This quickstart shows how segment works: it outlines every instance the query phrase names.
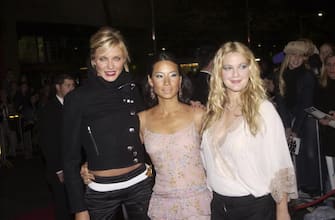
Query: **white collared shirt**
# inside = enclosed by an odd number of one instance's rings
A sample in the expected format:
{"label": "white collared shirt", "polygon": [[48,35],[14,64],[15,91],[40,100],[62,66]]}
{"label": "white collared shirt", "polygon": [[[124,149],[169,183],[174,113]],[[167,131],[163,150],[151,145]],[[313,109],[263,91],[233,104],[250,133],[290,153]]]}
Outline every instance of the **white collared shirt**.
{"label": "white collared shirt", "polygon": [[[56,97],[61,104],[64,105],[64,98],[61,97],[56,94]],[[60,170],[55,173],[58,175],[63,173],[63,170]]]}
{"label": "white collared shirt", "polygon": [[57,98],[62,105],[64,104],[64,98],[57,95],[56,96]]}

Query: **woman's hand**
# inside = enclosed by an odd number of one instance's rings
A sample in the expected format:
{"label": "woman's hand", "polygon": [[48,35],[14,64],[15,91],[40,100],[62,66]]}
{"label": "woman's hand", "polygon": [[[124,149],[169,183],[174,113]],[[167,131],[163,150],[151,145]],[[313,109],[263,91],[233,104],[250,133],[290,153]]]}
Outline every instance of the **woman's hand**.
{"label": "woman's hand", "polygon": [[83,212],[79,212],[75,214],[75,220],[90,220],[90,217],[88,211],[81,211]]}
{"label": "woman's hand", "polygon": [[286,138],[288,142],[292,140],[293,137],[297,137],[297,134],[294,132],[293,132],[291,128],[286,128],[285,131]]}
{"label": "woman's hand", "polygon": [[331,111],[328,113],[329,115],[319,120],[319,123],[325,126],[335,127],[334,124],[335,124],[334,120],[335,122],[335,111]]}
{"label": "woman's hand", "polygon": [[279,203],[276,203],[276,220],[289,220],[291,219],[288,211],[287,196],[286,192],[285,194]]}
{"label": "woman's hand", "polygon": [[325,125],[323,126],[327,126],[331,120],[329,117],[324,117],[326,118],[323,118],[319,120],[320,124]]}
{"label": "woman's hand", "polygon": [[89,184],[91,181],[95,179],[93,174],[90,173],[88,169],[87,162],[85,163],[81,166],[80,176],[81,174],[82,179],[85,184]]}
{"label": "woman's hand", "polygon": [[204,110],[206,110],[206,106],[205,106],[199,101],[192,101],[191,99],[190,104],[191,106],[195,108],[200,108]]}

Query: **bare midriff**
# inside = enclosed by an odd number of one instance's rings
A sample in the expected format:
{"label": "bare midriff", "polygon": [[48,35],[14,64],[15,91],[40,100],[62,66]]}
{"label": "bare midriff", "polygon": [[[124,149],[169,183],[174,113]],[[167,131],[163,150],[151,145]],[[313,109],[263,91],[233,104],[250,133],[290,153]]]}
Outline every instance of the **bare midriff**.
{"label": "bare midriff", "polygon": [[129,167],[116,169],[101,170],[95,171],[90,171],[94,176],[109,177],[122,175],[130,172],[134,170],[142,165],[142,163],[140,163]]}

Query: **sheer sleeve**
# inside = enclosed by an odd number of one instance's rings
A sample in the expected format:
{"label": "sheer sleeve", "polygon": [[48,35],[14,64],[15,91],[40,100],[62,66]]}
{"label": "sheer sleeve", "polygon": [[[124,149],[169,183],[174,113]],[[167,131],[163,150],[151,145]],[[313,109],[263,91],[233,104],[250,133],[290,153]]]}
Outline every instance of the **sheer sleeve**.
{"label": "sheer sleeve", "polygon": [[275,173],[273,178],[271,181],[270,186],[271,194],[274,199],[276,202],[280,202],[282,199],[285,192],[288,196],[288,199],[293,199],[297,198],[296,181],[294,170],[293,168],[284,168]]}
{"label": "sheer sleeve", "polygon": [[267,176],[269,179],[269,186],[270,192],[272,196],[276,202],[280,202],[286,192],[288,200],[298,198],[295,173],[291,157],[289,152],[284,129],[283,124],[278,114],[273,106],[270,102],[266,102],[262,104],[260,111],[265,125],[264,137],[265,139],[265,145],[267,149],[268,153],[267,162]]}

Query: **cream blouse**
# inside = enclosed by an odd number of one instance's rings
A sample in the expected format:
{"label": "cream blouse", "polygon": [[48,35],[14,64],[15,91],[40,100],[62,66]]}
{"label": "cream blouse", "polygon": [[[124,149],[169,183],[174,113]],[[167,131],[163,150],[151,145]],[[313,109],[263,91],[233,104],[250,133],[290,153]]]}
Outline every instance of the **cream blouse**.
{"label": "cream blouse", "polygon": [[272,104],[266,100],[260,106],[260,114],[261,128],[255,137],[251,134],[245,120],[241,117],[237,117],[235,124],[231,126],[225,134],[222,133],[219,125],[225,122],[219,121],[209,128],[204,131],[201,147],[201,153],[204,165],[207,175],[207,183],[210,189],[221,195],[228,196],[243,196],[251,194],[257,197],[265,195],[270,193],[276,202],[281,201],[284,192],[288,194],[288,199],[297,198],[297,189],[294,169],[287,144],[283,125],[280,117]]}

